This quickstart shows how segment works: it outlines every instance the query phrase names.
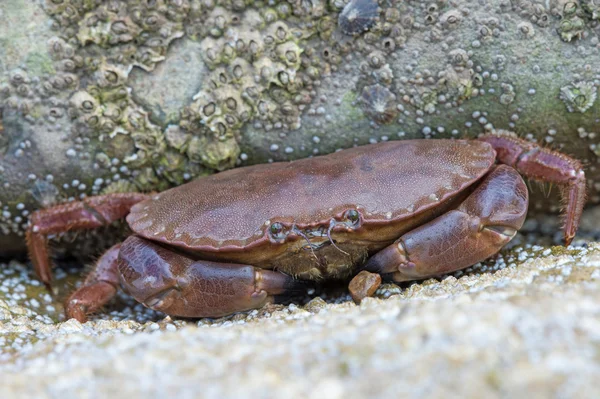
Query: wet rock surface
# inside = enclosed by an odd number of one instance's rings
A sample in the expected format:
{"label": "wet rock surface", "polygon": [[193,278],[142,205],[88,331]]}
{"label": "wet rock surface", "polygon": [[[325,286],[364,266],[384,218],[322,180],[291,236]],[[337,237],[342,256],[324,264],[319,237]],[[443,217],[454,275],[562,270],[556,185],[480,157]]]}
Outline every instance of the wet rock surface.
{"label": "wet rock surface", "polygon": [[63,264],[56,272],[55,297],[50,296],[34,278],[29,266],[15,261],[0,266],[0,397],[42,397],[48,394],[65,397],[120,395],[149,396],[170,395],[216,397],[386,397],[408,395],[415,397],[515,397],[526,391],[534,397],[599,397],[596,381],[600,374],[597,352],[600,341],[600,247],[597,241],[598,210],[585,213],[582,231],[570,248],[553,245],[560,236],[557,219],[530,220],[512,245],[495,258],[451,276],[406,285],[382,284],[374,298],[366,298],[357,307],[348,294],[324,292],[299,304],[277,305],[220,319],[176,320],[146,309],[122,294],[103,312],[84,325],[72,320],[64,321],[60,300],[82,280],[80,268]]}

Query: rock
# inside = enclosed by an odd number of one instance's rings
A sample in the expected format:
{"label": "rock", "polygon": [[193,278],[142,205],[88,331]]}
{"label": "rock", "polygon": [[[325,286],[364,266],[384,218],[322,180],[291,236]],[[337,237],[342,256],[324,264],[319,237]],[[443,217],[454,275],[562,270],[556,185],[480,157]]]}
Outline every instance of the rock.
{"label": "rock", "polygon": [[[180,184],[196,176],[239,165],[294,159],[370,142],[412,138],[471,137],[493,129],[507,129],[577,157],[586,163],[591,202],[600,202],[596,121],[598,60],[597,11],[593,5],[561,7],[556,3],[508,2],[501,0],[466,5],[465,1],[432,3],[426,7],[412,2],[335,1],[289,2],[143,2],[90,2],[45,0],[37,2],[15,1],[0,5],[0,73],[0,184],[0,248],[2,253],[23,251],[23,229],[31,211],[55,203],[117,189],[153,191]],[[532,209],[558,210],[557,203],[537,194]],[[360,18],[354,17],[353,9],[364,10]]]}
{"label": "rock", "polygon": [[362,300],[373,295],[377,290],[381,284],[382,280],[381,275],[363,270],[354,277],[349,284],[349,291],[352,298],[356,304],[360,304]]}

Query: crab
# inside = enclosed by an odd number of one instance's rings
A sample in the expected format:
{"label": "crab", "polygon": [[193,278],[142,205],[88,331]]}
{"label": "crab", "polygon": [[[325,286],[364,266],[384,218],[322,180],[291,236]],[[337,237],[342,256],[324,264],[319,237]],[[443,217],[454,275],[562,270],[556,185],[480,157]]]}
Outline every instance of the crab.
{"label": "crab", "polygon": [[521,175],[560,186],[564,204],[564,240],[567,245],[574,239],[586,197],[586,180],[580,161],[521,139],[509,132],[501,131],[471,140],[425,140],[397,141],[366,145],[304,160],[242,167],[198,179],[157,194],[117,193],[95,196],[32,213],[26,237],[31,260],[43,284],[52,287],[47,236],[73,230],[92,229],[125,217],[133,235],[107,250],[98,260],[94,270],[64,304],[67,317],[84,321],[116,295],[119,286],[147,307],[178,317],[218,317],[261,307],[306,290],[306,281],[318,282],[328,279],[350,279],[350,292],[357,303],[374,292],[383,279],[398,282],[424,279],[466,268],[499,252],[515,235],[524,222],[528,206],[528,191]]}

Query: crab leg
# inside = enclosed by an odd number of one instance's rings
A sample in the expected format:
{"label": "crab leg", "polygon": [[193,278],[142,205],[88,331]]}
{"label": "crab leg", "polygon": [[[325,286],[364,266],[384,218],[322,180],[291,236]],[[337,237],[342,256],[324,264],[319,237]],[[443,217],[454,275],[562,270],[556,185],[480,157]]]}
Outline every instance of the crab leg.
{"label": "crab leg", "polygon": [[523,175],[541,181],[556,184],[561,188],[561,196],[565,205],[564,214],[564,224],[563,228],[565,244],[569,245],[576,234],[586,198],[586,185],[585,174],[579,161],[564,154],[541,147],[537,144],[526,141],[501,130],[499,134],[490,134],[482,136],[478,139],[487,142],[493,146],[497,153],[497,161],[512,166]]}
{"label": "crab leg", "polygon": [[283,297],[299,293],[306,283],[279,272],[246,265],[194,260],[186,256],[177,253],[137,236],[131,236],[123,243],[119,256],[119,271],[122,285],[125,291],[147,307],[164,312],[170,315],[185,317],[218,317],[241,311],[259,308]]}
{"label": "crab leg", "polygon": [[528,191],[523,179],[514,169],[505,165],[500,165],[495,168],[476,189],[457,209],[450,211],[423,225],[405,234],[394,243],[371,257],[364,267],[366,271],[383,274],[389,274],[393,280],[398,282],[421,279],[446,273],[468,267],[493,255],[512,239],[525,220],[528,202]]}
{"label": "crab leg", "polygon": [[88,198],[79,201],[62,204],[51,208],[37,211],[30,216],[30,225],[26,233],[26,238],[29,255],[38,276],[50,291],[50,283],[52,279],[49,258],[47,236],[53,234],[62,233],[72,230],[85,230],[107,225],[126,216],[133,205],[149,197],[145,194],[137,193],[115,193]]}
{"label": "crab leg", "polygon": [[117,258],[121,245],[120,243],[115,245],[105,252],[96,263],[96,267],[85,279],[83,286],[70,295],[65,304],[65,312],[68,318],[74,318],[83,323],[87,321],[87,315],[97,310],[113,298],[117,291],[119,283]]}

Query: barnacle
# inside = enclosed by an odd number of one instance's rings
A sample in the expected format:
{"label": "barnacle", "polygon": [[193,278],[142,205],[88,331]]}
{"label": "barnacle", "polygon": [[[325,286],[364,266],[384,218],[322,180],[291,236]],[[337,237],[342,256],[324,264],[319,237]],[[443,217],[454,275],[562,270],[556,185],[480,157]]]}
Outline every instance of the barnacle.
{"label": "barnacle", "polygon": [[444,28],[454,29],[458,27],[462,21],[462,17],[461,13],[457,10],[450,10],[440,16],[440,22]]}
{"label": "barnacle", "polygon": [[600,19],[600,0],[580,0],[581,5],[583,9],[584,10],[589,14],[593,20],[597,20]]}
{"label": "barnacle", "polygon": [[[107,49],[107,58],[109,62],[137,66],[149,71],[153,70],[157,62],[163,60],[168,46],[172,40],[182,37],[184,33],[184,21],[176,17],[174,11],[185,12],[189,6],[186,2],[166,2],[160,1],[147,3],[110,1],[93,8],[93,2],[73,3],[73,7],[78,6],[77,13],[83,16],[74,37],[85,47],[94,44]],[[47,11],[56,18],[65,13],[59,13],[60,7],[53,7],[49,5]]]}
{"label": "barnacle", "polygon": [[125,193],[134,192],[138,191],[137,187],[132,183],[126,180],[118,180],[111,183],[106,186],[101,192],[102,195],[106,194],[117,193]]}
{"label": "barnacle", "polygon": [[455,67],[449,65],[445,70],[440,73],[440,77],[436,83],[438,93],[442,93],[449,99],[460,101],[470,98],[473,92],[474,81],[477,75],[474,74],[473,70],[460,68],[457,72]]}
{"label": "barnacle", "polygon": [[596,95],[597,89],[593,82],[588,82],[585,81],[581,82],[577,82],[568,84],[560,89],[560,98],[565,104],[570,113],[576,111],[582,113],[592,107],[596,99]]}
{"label": "barnacle", "polygon": [[169,146],[178,150],[182,152],[185,152],[187,144],[191,138],[191,134],[186,133],[179,126],[175,125],[169,125],[165,130],[165,138]]}
{"label": "barnacle", "polygon": [[455,68],[459,67],[465,67],[469,59],[468,53],[463,49],[456,49],[451,51],[450,51],[448,55],[448,58],[450,62]]}
{"label": "barnacle", "polygon": [[557,30],[561,37],[564,41],[569,42],[574,39],[578,39],[582,37],[582,35],[585,30],[585,22],[580,16],[574,15],[563,19],[560,24]]}
{"label": "barnacle", "polygon": [[530,22],[524,21],[525,22],[520,22],[517,26],[517,28],[522,36],[526,38],[530,38],[534,36],[535,34],[535,30],[533,26]]}

